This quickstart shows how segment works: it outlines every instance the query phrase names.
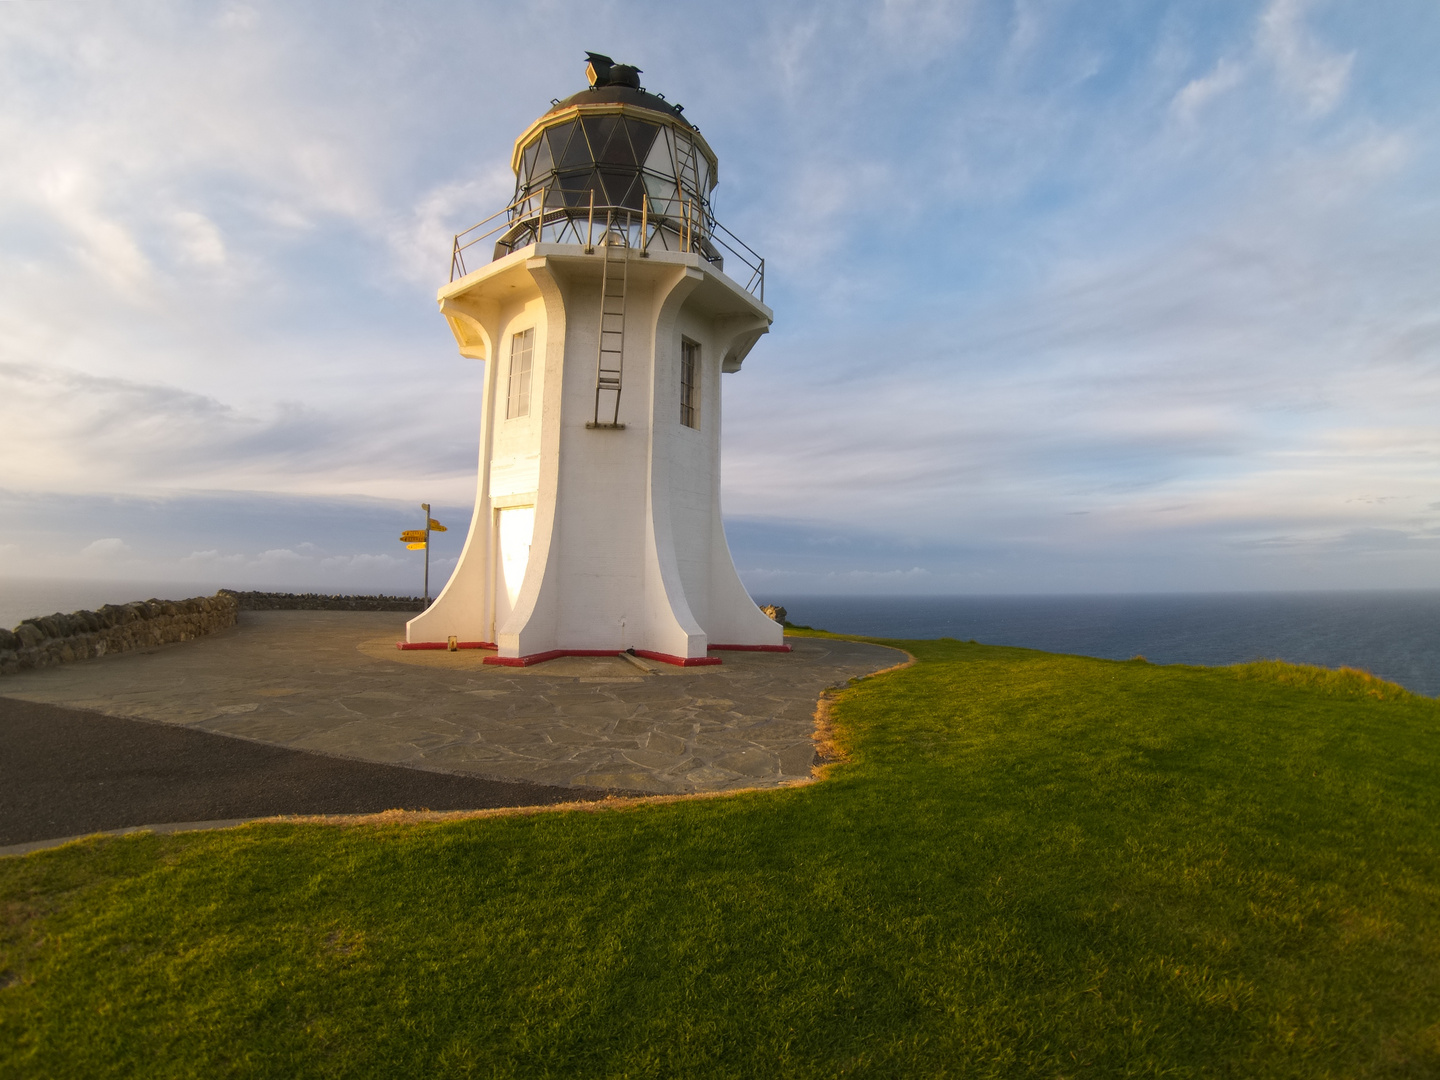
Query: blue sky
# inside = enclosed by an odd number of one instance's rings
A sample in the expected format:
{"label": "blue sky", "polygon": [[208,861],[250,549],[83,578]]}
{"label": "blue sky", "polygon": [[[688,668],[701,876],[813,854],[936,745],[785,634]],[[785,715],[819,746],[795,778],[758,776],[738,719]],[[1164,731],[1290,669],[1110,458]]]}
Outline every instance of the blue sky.
{"label": "blue sky", "polygon": [[0,575],[410,591],[419,569],[394,534],[428,500],[455,526],[436,547],[437,573],[457,554],[473,499],[481,365],[459,358],[433,300],[446,274],[449,237],[505,203],[512,139],[556,97],[581,89],[586,48],[641,66],[645,85],[683,103],[721,158],[718,217],[766,257],[775,328],[725,386],[724,502],[735,561],[755,595],[1440,587],[1440,8],[1425,2],[1042,2],[746,4],[34,3],[0,2],[0,491]]}

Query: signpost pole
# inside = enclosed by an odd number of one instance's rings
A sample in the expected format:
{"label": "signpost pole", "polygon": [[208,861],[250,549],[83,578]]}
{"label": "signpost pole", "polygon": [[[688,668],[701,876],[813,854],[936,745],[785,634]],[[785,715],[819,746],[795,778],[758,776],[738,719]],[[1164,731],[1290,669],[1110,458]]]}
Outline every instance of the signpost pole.
{"label": "signpost pole", "polygon": [[424,588],[424,607],[428,609],[429,603],[428,577],[429,565],[430,517],[430,504],[420,504],[425,514],[425,539]]}

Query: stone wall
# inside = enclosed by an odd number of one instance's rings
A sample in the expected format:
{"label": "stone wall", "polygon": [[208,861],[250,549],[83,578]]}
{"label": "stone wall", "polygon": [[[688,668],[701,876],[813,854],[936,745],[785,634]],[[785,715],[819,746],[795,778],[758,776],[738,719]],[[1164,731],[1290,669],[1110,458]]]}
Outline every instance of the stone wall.
{"label": "stone wall", "polygon": [[422,598],[379,595],[338,595],[278,593],[221,589],[219,595],[233,597],[241,610],[269,611],[274,610],[392,611],[417,612],[425,610]]}
{"label": "stone wall", "polygon": [[0,675],[102,656],[106,654],[188,640],[234,625],[238,606],[234,596],[222,592],[213,597],[200,597],[179,601],[150,600],[120,605],[106,605],[95,612],[86,610],[27,619],[12,631],[0,630]]}

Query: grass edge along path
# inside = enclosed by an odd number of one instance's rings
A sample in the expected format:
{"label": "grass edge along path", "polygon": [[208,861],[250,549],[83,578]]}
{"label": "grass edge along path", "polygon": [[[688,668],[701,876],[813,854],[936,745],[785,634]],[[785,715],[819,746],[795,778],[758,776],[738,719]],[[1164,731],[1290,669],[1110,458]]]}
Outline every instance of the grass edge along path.
{"label": "grass edge along path", "polygon": [[918,662],[852,686],[828,708],[845,757],[823,783],[720,799],[410,825],[262,825],[222,832],[101,839],[0,863],[6,917],[0,947],[0,1076],[650,1076],[1115,1075],[1158,1076],[1433,1076],[1440,1072],[1440,704],[1363,676],[1273,664],[1213,670],[1113,662],[943,641],[899,642]]}

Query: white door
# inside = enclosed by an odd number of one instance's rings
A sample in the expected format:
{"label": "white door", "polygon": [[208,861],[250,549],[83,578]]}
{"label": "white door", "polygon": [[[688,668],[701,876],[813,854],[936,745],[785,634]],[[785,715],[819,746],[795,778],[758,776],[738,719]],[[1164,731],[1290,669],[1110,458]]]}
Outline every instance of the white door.
{"label": "white door", "polygon": [[497,559],[496,606],[494,633],[498,635],[512,611],[519,594],[528,563],[534,523],[534,506],[500,509],[497,514]]}

